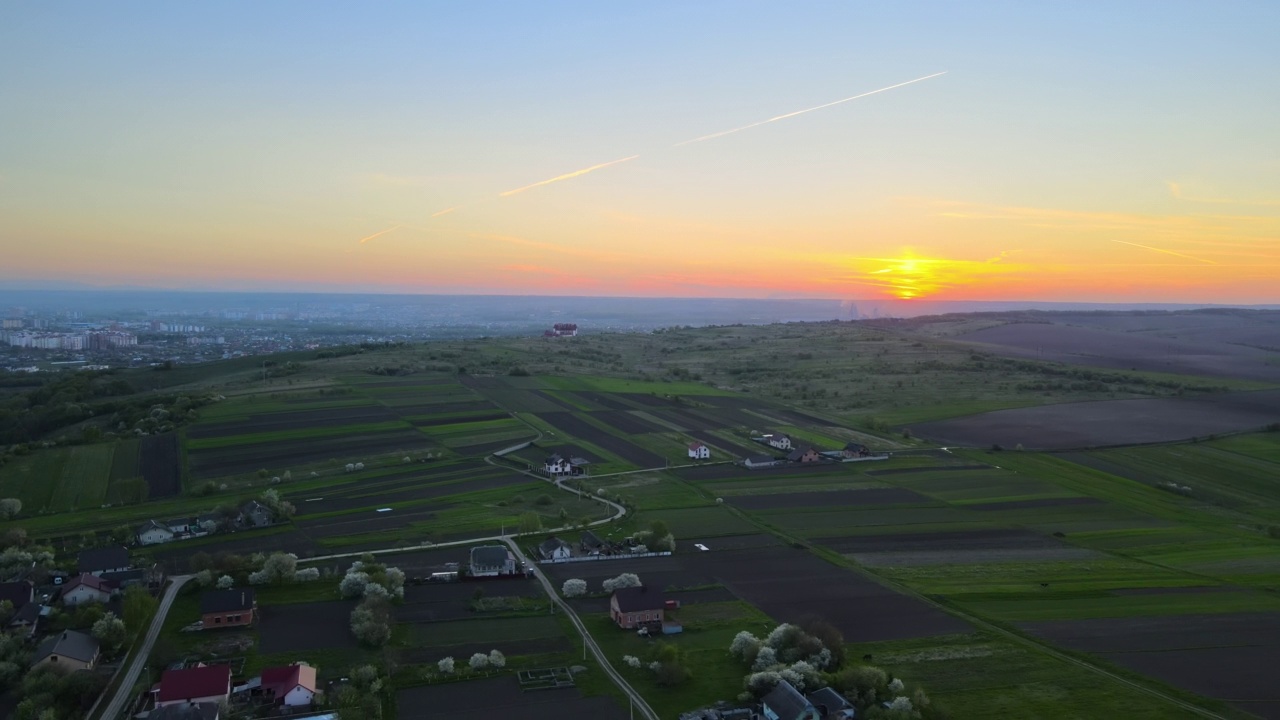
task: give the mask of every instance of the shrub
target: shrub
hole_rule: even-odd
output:
[[[0,500],[0,519],[7,520],[17,516],[22,511],[22,503],[20,499],[16,498],[5,498]]]
[[[895,693],[901,693],[904,689],[904,684],[900,678],[894,678],[888,685],[889,690]]]
[[[732,655],[745,662],[754,662],[755,656],[758,652],[760,648],[760,640],[750,632],[746,631],[741,631],[734,638],[729,649]]]
[[[365,598],[353,611],[351,617],[351,627],[358,640],[365,644],[377,647],[383,645],[390,639],[391,629],[391,616],[390,607],[385,598],[373,596]]]
[[[216,587],[221,590],[226,590],[232,588],[234,584],[234,579],[228,575],[221,575],[216,582]]]
[[[440,672],[446,674],[452,674],[455,669],[455,663],[453,657],[448,656],[438,661],[438,667]]]
[[[638,657],[630,655],[624,655],[622,659],[624,664],[634,669],[638,669],[643,665]]]
[[[602,583],[604,591],[611,593],[619,589],[631,587],[639,587],[643,584],[635,573],[624,573],[614,578],[608,579]]]
[[[503,653],[496,649],[493,649],[489,654],[489,666],[496,668],[503,668],[505,665],[505,657]]]
[[[752,667],[753,671],[765,671],[777,666],[779,664],[776,652],[773,648],[766,645],[759,649]]]
[[[585,580],[573,578],[565,581],[562,588],[562,591],[565,597],[579,597],[585,595],[587,591],[587,584]]]
[[[321,574],[320,568],[311,567],[300,570],[298,570],[295,576],[295,580],[299,582],[308,582],[318,580]]]
[[[127,630],[124,622],[113,613],[108,612],[91,626],[91,635],[112,652],[117,651],[124,643],[127,638]]]
[[[487,668],[489,664],[489,656],[483,653],[476,652],[478,653],[473,654],[469,661],[469,665],[472,670],[479,670]]]
[[[534,504],[542,506],[552,505],[553,500],[549,494],[541,494],[535,498]]]

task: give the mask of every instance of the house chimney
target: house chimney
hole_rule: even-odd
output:
[[[66,640],[68,636],[67,633],[68,632],[64,630],[63,634],[62,635],[62,640]]]

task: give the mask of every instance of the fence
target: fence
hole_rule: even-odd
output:
[[[594,555],[563,558],[558,558],[538,561],[541,564],[554,564],[623,559],[628,559],[652,557],[661,557],[673,555],[671,551],[664,551],[660,552],[636,553],[623,553],[608,555]]]

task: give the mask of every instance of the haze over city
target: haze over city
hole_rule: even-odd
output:
[[[578,3],[475,5],[413,4],[324,10],[297,3],[173,5],[12,4],[0,11],[0,232],[6,251],[0,281],[7,288],[128,287],[214,290],[784,298],[1085,301],[1256,304],[1280,299],[1280,183],[1275,150],[1280,119],[1274,38],[1280,8],[1268,3],[1077,6],[810,3],[797,7],[737,2],[624,6]]]

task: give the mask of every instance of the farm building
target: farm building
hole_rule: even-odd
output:
[[[220,706],[216,703],[188,703],[170,705],[152,710],[147,716],[147,720],[220,720]]]
[[[848,442],[841,451],[842,456],[847,459],[866,457],[872,454],[867,446],[853,442]]]
[[[202,628],[207,629],[221,627],[234,627],[251,625],[255,621],[257,608],[254,589],[249,588],[208,591],[202,594],[200,602],[200,609],[202,620]]]
[[[813,704],[822,720],[853,720],[856,716],[856,710],[852,704],[832,688],[827,687],[808,694],[807,699]]]
[[[150,545],[168,542],[173,540],[175,533],[166,525],[155,520],[150,520],[138,527],[136,534],[139,544],[144,545]]]
[[[264,527],[272,524],[274,517],[272,511],[267,507],[255,500],[251,500],[241,507],[240,524],[245,527]]]
[[[766,443],[775,448],[783,450],[790,450],[794,447],[791,438],[785,434],[778,434],[765,435]]]
[[[94,638],[86,634],[72,630],[66,630],[45,640],[40,644],[32,658],[32,668],[46,663],[69,671],[80,670],[92,670],[96,665],[99,655],[99,644]]]
[[[822,461],[823,456],[816,448],[810,447],[803,449],[796,449],[788,454],[787,460],[791,462],[802,463],[814,463]]]
[[[580,547],[583,552],[589,555],[596,555],[600,554],[604,551],[606,546],[602,540],[590,530],[584,530],[580,537]]]
[[[494,546],[482,546],[471,548],[470,555],[469,574],[474,577],[491,577],[516,574],[515,560],[508,548],[501,545]]]
[[[200,703],[217,703],[228,699],[231,686],[231,668],[226,665],[208,666],[200,664],[193,667],[176,670],[165,670],[157,689],[153,690],[157,695],[156,708],[177,704]]]
[[[631,629],[651,623],[662,623],[664,619],[665,601],[662,592],[643,586],[618,589],[610,597],[610,616],[620,628]]]
[[[317,683],[316,668],[305,664],[296,664],[283,667],[266,668],[262,671],[260,687],[264,693],[270,694],[275,704],[279,704],[289,708],[311,706],[317,691]]]
[[[688,457],[692,459],[710,459],[711,455],[708,446],[700,442],[693,442],[688,447]]]
[[[590,463],[586,459],[577,457],[565,458],[557,453],[548,457],[544,463],[544,471],[551,475],[583,475],[586,471],[586,466]]]
[[[98,576],[106,572],[119,572],[129,570],[131,566],[128,549],[122,546],[107,547],[84,550],[78,554],[77,567],[78,572]]]
[[[553,536],[541,543],[538,547],[539,555],[545,560],[557,560],[570,557],[572,553],[572,548],[568,542]]]
[[[71,606],[94,602],[105,604],[110,600],[116,588],[114,584],[97,576],[88,574],[81,574],[62,587],[61,600],[64,605]]]
[[[768,720],[824,720],[812,702],[803,695],[786,680],[781,680],[778,685],[763,698],[761,715]]]
[[[164,524],[172,533],[176,535],[188,534],[196,530],[192,518],[180,518],[165,521]]]
[[[750,469],[773,467],[783,463],[783,461],[771,456],[764,455],[748,457],[744,462],[745,466]]]

